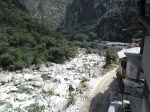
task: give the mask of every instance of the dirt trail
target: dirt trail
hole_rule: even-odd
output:
[[[109,91],[115,91],[116,89],[116,82],[117,84],[116,77],[116,69],[114,69],[112,70],[103,77],[102,79],[91,93],[88,98],[84,101],[83,105],[79,108],[79,112],[107,112],[108,107],[110,102],[109,97],[110,93],[109,95]]]

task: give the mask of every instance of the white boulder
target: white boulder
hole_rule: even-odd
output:
[[[43,87],[43,91],[46,92],[47,92],[53,89],[55,85],[55,84],[49,81],[50,82],[45,82]]]
[[[43,77],[42,79],[41,75],[34,75],[32,79],[30,80],[34,81],[38,81],[42,82],[43,81]]]
[[[25,73],[23,76],[26,81],[31,80],[33,79],[33,75],[31,74]]]
[[[13,75],[13,79],[16,79],[21,80],[23,77],[24,76],[20,73],[15,74]]]
[[[34,72],[32,70],[28,68],[24,68],[22,71],[22,73],[32,74],[30,73]]]
[[[47,65],[41,64],[39,70],[41,72],[48,72],[50,70],[45,66]]]
[[[7,99],[10,97],[8,94],[4,93],[0,93],[0,97],[1,95],[0,100],[1,101]]]
[[[41,87],[44,83],[45,82],[34,81],[30,83],[32,84],[31,85],[35,87]]]
[[[28,95],[23,93],[24,94],[18,94],[16,95],[16,99],[19,101],[24,101],[28,100],[29,96]]]
[[[0,82],[3,83],[7,83],[12,80],[12,78],[13,74],[8,75],[10,74],[0,74]]]

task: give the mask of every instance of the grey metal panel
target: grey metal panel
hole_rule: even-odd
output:
[[[147,99],[145,98],[147,97],[143,97],[142,106],[141,112],[150,112],[150,110]]]
[[[142,60],[142,66],[144,71],[144,75],[145,75],[149,90],[150,90],[150,36],[146,36],[145,39],[144,48]]]
[[[137,74],[138,70],[138,68],[132,63],[130,59],[128,59],[127,64],[126,70],[126,74],[128,77],[136,79]]]

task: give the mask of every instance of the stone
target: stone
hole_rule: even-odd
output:
[[[66,108],[68,103],[68,99],[64,98],[59,98],[59,103],[57,103],[57,108],[60,110],[64,110]]]
[[[55,78],[51,81],[54,83],[61,83],[60,79]]]
[[[38,75],[38,70],[34,70],[33,73],[33,75]]]
[[[72,75],[67,74],[70,76],[68,76],[68,80],[74,80],[74,76]]]
[[[56,94],[60,96],[63,96],[67,94],[68,86],[67,84],[60,84],[56,85],[53,89],[55,95]]]
[[[39,100],[37,101],[39,105],[40,106],[44,106],[42,105],[47,106],[48,104],[47,100],[43,99],[45,98],[39,98],[41,99],[37,99]]]
[[[3,85],[1,86],[0,87],[0,93],[8,93],[10,91],[9,86]]]
[[[74,91],[75,90],[72,85],[69,85],[68,91],[69,90],[70,91]]]
[[[32,80],[33,79],[33,75],[31,74],[25,73],[23,76],[26,81]]]
[[[12,80],[12,76],[14,75],[4,74],[0,74],[0,82],[3,83],[7,83]]]
[[[31,105],[36,104],[36,99],[32,99],[22,102],[22,105],[19,107],[22,108],[29,107]]]
[[[31,83],[32,86],[37,87],[41,87],[44,83],[44,82],[35,81]]]
[[[21,73],[21,71],[19,70],[17,70],[16,73]]]
[[[23,93],[24,94],[18,94],[16,95],[16,99],[19,101],[24,101],[28,100],[28,95]]]
[[[17,86],[21,84],[21,80],[15,79],[17,80],[13,79],[13,82],[15,86]]]
[[[32,93],[36,91],[34,91],[35,89],[33,86],[29,85],[21,85],[19,87],[19,91],[22,93],[34,94]]]
[[[22,73],[32,74],[30,73],[34,72],[32,70],[28,68],[24,68],[22,71]]]
[[[52,73],[48,76],[55,77],[56,75],[56,73],[54,72],[50,72]]]
[[[41,65],[38,64],[34,65],[31,67],[29,67],[33,70],[39,70],[40,66]]]
[[[64,63],[66,64],[58,64],[52,63],[51,65],[45,66],[45,64],[39,65],[38,64],[39,68],[35,70],[32,70],[32,68],[23,69],[21,73],[20,72],[11,72],[7,71],[5,72],[1,72],[0,74],[11,74],[12,78],[9,78],[8,81],[6,80],[5,82],[9,82],[2,85],[0,86],[0,99],[3,99],[6,103],[7,102],[11,103],[12,107],[13,108],[18,107],[22,109],[23,109],[33,104],[37,103],[42,106],[43,105],[45,106],[46,112],[55,112],[62,111],[69,112],[71,111],[76,112],[85,99],[85,95],[90,94],[85,90],[88,88],[82,88],[83,94],[78,94],[77,89],[80,91],[81,90],[80,86],[80,82],[85,79],[83,77],[87,78],[86,73],[88,76],[90,72],[92,75],[94,71],[98,65],[95,65],[94,67],[94,63],[101,62],[99,57],[96,57],[94,53],[94,55],[89,55],[81,53],[81,56],[77,58],[77,57],[70,61],[66,62]],[[67,108],[67,106],[69,95],[69,91],[73,93],[76,93],[76,101],[75,105],[72,105]],[[50,77],[49,79],[51,80],[43,80],[41,76],[42,74],[46,74]],[[43,91],[46,92],[50,91],[51,90],[52,90],[54,94],[50,96],[47,95],[47,93],[42,93]],[[88,65],[88,69],[86,68],[85,70],[84,65],[84,64]],[[11,79],[13,83],[11,85],[10,79]],[[51,82],[53,80],[55,83]],[[17,94],[19,93],[24,93],[22,94]],[[33,96],[35,97],[33,101]],[[16,93],[11,93],[11,92],[15,92]],[[1,95],[2,92],[4,95]],[[50,107],[48,107],[49,105],[50,103]],[[41,72],[39,70],[40,68]],[[47,70],[44,69],[46,68]]]
[[[88,74],[82,73],[81,76],[81,78],[85,78],[87,75]]]
[[[47,67],[45,66],[47,65],[41,64],[40,68],[39,69],[40,72],[48,72],[49,71]]]
[[[68,100],[66,98],[57,96],[51,96],[50,98],[51,106],[54,112],[59,112],[63,110],[67,107]]]
[[[20,73],[15,74],[13,75],[13,79],[16,79],[21,80],[23,77],[24,76]]]
[[[7,99],[10,97],[7,93],[0,93],[0,101]]]
[[[55,66],[57,64],[53,63],[50,63],[50,66]]]
[[[3,85],[3,83],[8,83],[9,81],[7,77],[6,79],[3,75],[3,77],[0,77],[0,81]]]
[[[53,89],[55,85],[54,83],[50,82],[45,82],[43,87],[43,91],[46,92],[47,92]]]
[[[52,71],[53,73],[57,73],[58,72],[55,66],[54,68],[53,66]]]
[[[62,83],[60,84],[65,83],[64,77],[62,75],[58,75],[54,77],[53,82],[56,83]]]
[[[43,81],[43,77],[42,79],[41,75],[34,75],[32,79],[30,80],[33,81],[38,81],[42,82]]]
[[[62,68],[60,64],[57,64],[56,67],[57,70],[60,71],[62,70]]]
[[[17,92],[19,89],[16,87],[11,87],[10,90],[10,92]]]

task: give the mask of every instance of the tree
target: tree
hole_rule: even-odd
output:
[[[116,47],[110,47],[106,49],[106,65],[109,65],[113,63],[116,63],[117,55]]]

